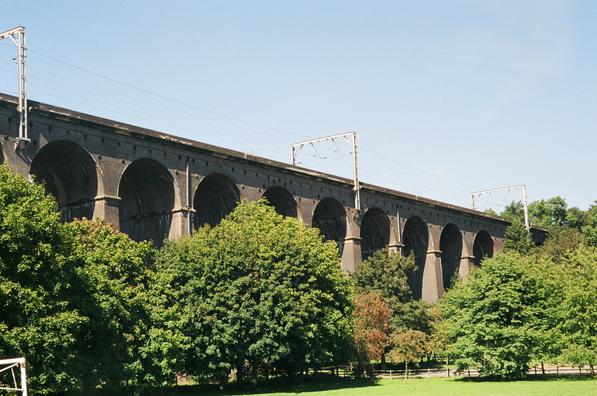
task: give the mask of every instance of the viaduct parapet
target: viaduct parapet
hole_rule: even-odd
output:
[[[502,249],[507,221],[481,212],[364,183],[361,191],[362,211],[355,210],[353,186],[351,180],[275,161],[41,103],[29,101],[29,143],[18,142],[18,116],[15,97],[0,94],[0,160],[18,173],[32,176],[35,181],[44,183],[48,192],[55,196],[65,221],[77,218],[102,219],[137,240],[153,240],[158,246],[166,239],[192,234],[195,229],[205,224],[216,225],[242,200],[256,200],[265,196],[280,214],[296,217],[307,225],[319,228],[324,237],[337,243],[345,271],[355,271],[363,259],[385,246],[406,254],[414,254],[418,270],[410,275],[410,283],[416,297],[433,302],[441,296],[455,276],[466,277],[473,266]],[[545,235],[541,230],[533,230],[534,237],[540,241]]]

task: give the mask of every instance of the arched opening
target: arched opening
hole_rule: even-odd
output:
[[[388,216],[380,209],[376,208],[370,208],[365,214],[362,219],[361,226],[361,242],[362,258],[364,260],[370,256],[376,251],[384,248],[389,244],[390,232],[390,224]]]
[[[463,247],[462,235],[458,227],[453,224],[444,225],[441,235],[440,240],[441,259],[444,290],[450,288],[454,281],[459,269],[462,255],[462,245]]]
[[[216,226],[231,212],[232,212],[240,200],[240,194],[234,182],[227,177],[221,174],[211,174],[203,179],[200,184],[195,193],[193,203],[195,211],[194,222],[195,229],[207,224],[211,226]]]
[[[152,240],[157,246],[161,246],[168,237],[172,220],[172,211],[174,207],[174,180],[169,171],[157,161],[145,158],[136,160],[129,165],[121,176],[119,187],[119,195],[121,199],[119,207],[120,219],[120,230],[128,235],[135,241]]]
[[[281,215],[287,217],[297,217],[297,205],[295,200],[293,196],[289,191],[282,187],[274,186],[267,189],[263,196],[271,206],[273,206],[276,212]]]
[[[346,221],[346,213],[344,207],[336,200],[332,198],[325,198],[318,203],[315,209],[313,217],[312,225],[319,229],[325,240],[331,241],[335,241],[339,250],[341,256],[343,252],[347,228]]]
[[[423,273],[425,265],[429,238],[427,225],[421,218],[414,216],[406,221],[403,233],[402,242],[404,246],[402,251],[404,256],[413,255],[415,262],[415,270],[409,272],[408,277],[409,285],[415,298],[420,299],[422,295],[422,287]]]
[[[35,182],[42,183],[45,187],[46,191],[56,198],[64,221],[70,221],[77,218],[92,219],[95,204],[95,200],[98,190],[98,182],[96,164],[91,156],[83,147],[73,142],[60,140],[46,144],[36,155],[31,164],[30,173],[33,177]]]
[[[485,258],[489,258],[493,257],[494,245],[493,239],[488,232],[484,231],[479,231],[476,235],[474,241],[473,247],[473,251],[474,261],[475,265],[480,265]]]

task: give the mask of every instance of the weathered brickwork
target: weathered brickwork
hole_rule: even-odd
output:
[[[362,211],[355,210],[353,187],[350,180],[274,161],[40,103],[30,102],[28,143],[16,141],[18,114],[15,109],[16,98],[0,94],[0,160],[16,171],[46,185],[47,190],[56,196],[65,220],[82,217],[103,219],[138,240],[150,239],[159,245],[165,239],[187,235],[203,224],[216,224],[241,200],[255,200],[265,196],[282,215],[295,216],[307,225],[318,227],[326,238],[337,242],[342,256],[343,269],[355,272],[363,257],[384,246],[415,255],[418,269],[410,278],[416,296],[428,301],[438,300],[454,276],[465,276],[482,258],[502,249],[504,232],[509,222],[468,209],[368,184],[361,186]]]

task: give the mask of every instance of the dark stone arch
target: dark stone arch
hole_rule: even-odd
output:
[[[448,224],[443,227],[440,239],[441,260],[442,268],[444,290],[450,288],[459,269],[462,256],[463,241],[460,229],[455,224]]]
[[[211,174],[203,179],[197,189],[194,196],[193,205],[195,210],[194,223],[195,229],[207,224],[211,226],[215,226],[221,222],[230,212],[232,212],[240,200],[240,194],[236,185],[231,179],[224,175],[220,174]]]
[[[95,205],[95,201],[98,191],[98,176],[96,164],[90,154],[81,146],[71,141],[59,140],[47,144],[40,149],[32,161],[30,172],[35,182],[42,183],[45,187],[46,191],[56,198],[64,221],[70,221],[77,218],[83,218],[92,219]]]
[[[403,232],[402,241],[404,246],[402,251],[404,256],[413,255],[416,267],[415,270],[409,272],[408,277],[409,285],[415,298],[420,299],[422,295],[423,272],[425,265],[429,239],[429,234],[427,224],[419,217],[413,216],[406,221]]]
[[[485,258],[489,258],[493,257],[494,249],[494,243],[492,238],[488,232],[482,230],[477,233],[474,240],[473,246],[473,250],[474,262],[476,266],[480,265]]]
[[[143,158],[134,161],[126,168],[121,177],[119,185],[119,195],[121,199],[119,207],[120,229],[136,241],[151,240],[158,246],[162,245],[164,240],[168,238],[172,219],[172,211],[174,207],[175,197],[174,180],[167,168],[157,161],[152,159]]]
[[[4,162],[4,155],[3,150],[3,146],[0,142],[0,164],[3,164]]]
[[[362,256],[363,260],[369,257],[376,251],[383,248],[388,247],[390,235],[390,222],[388,217],[385,212],[378,208],[370,208],[363,216],[360,229]]]
[[[277,213],[283,216],[290,217],[297,217],[297,204],[293,196],[289,191],[282,187],[278,186],[274,186],[267,189],[263,195],[263,199],[264,197],[272,207],[273,206]]]
[[[325,240],[331,241],[335,241],[338,246],[339,251],[341,256],[343,252],[347,229],[346,218],[346,213],[345,209],[340,202],[332,198],[323,198],[317,205],[314,211],[312,225],[319,229]]]

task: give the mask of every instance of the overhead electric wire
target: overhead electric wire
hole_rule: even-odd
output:
[[[463,192],[461,188],[455,189],[454,184],[470,188],[476,188],[471,185],[401,162],[361,146],[361,150],[370,153],[373,157],[366,159],[370,164],[392,164],[390,172],[384,174],[385,178],[397,181],[397,185],[404,184],[405,179],[412,180],[417,184],[425,185],[427,191],[440,190],[444,193],[464,195],[469,191]],[[258,135],[263,135],[266,130],[284,133],[303,138],[309,138],[305,134],[270,126],[192,104],[130,84],[46,54],[28,47],[28,51],[50,60],[67,66],[99,78],[156,98],[180,105],[192,110],[259,128],[261,130],[250,130]],[[164,108],[176,111],[176,126],[180,126],[180,115],[188,118],[190,122],[195,123],[212,124],[206,131],[215,127],[214,132],[219,135],[225,130],[231,133],[227,135],[238,139],[237,131],[203,120],[199,121],[183,112],[153,101],[89,83],[80,81],[36,67],[29,66],[33,69],[81,84],[112,93],[114,95],[120,96],[119,101],[135,108],[128,116],[142,114],[148,114],[139,110],[139,104],[125,102],[121,97],[127,97],[133,100],[143,102],[156,107],[160,110],[161,116],[152,111],[150,117],[158,117],[174,119],[165,112]],[[436,181],[431,186],[410,174],[404,172],[398,167],[403,167],[434,178]],[[252,140],[259,140],[264,146],[255,148],[261,151],[271,151],[271,140],[263,141],[252,136]],[[368,174],[368,166],[363,166],[362,176]],[[93,91],[92,95],[94,101],[99,94]],[[197,131],[197,127],[188,129],[185,125],[185,130]],[[246,127],[238,131],[241,133],[247,133]],[[396,178],[396,173],[401,174],[400,178]],[[120,110],[113,109],[117,112],[123,114]],[[281,157],[274,153],[274,157]],[[53,84],[61,84],[54,82],[49,82]],[[80,88],[70,87],[75,90]]]

